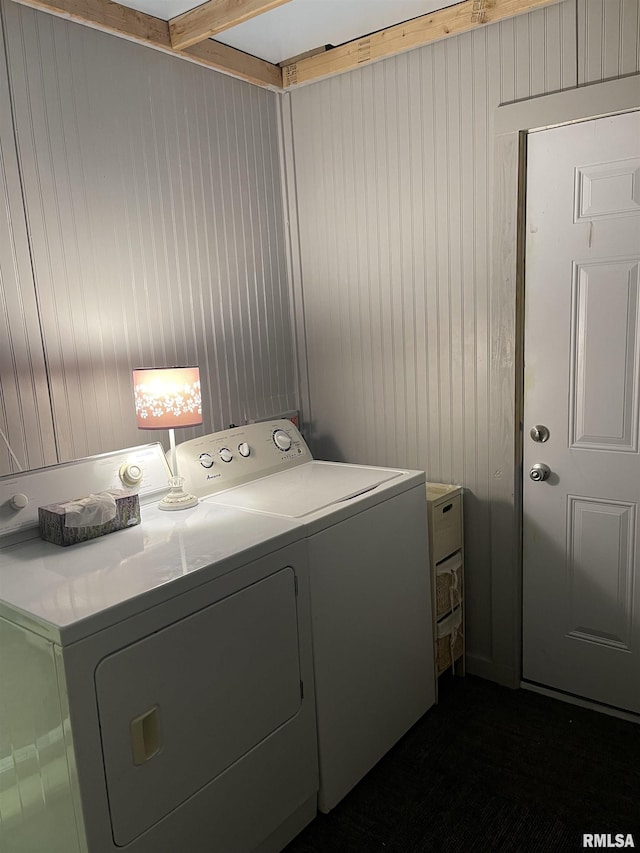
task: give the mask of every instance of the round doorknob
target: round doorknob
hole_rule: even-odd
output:
[[[544,463],[537,462],[532,466],[529,472],[530,479],[536,482],[547,480],[551,472],[550,468]]]

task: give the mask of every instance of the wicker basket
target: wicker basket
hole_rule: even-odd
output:
[[[462,596],[462,556],[457,554],[436,566],[436,620],[460,605]]]
[[[436,653],[436,670],[439,675],[454,664],[464,654],[464,640],[462,610],[458,608],[441,622],[437,626]]]

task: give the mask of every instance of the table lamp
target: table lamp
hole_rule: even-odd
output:
[[[169,481],[170,491],[157,505],[163,510],[178,510],[192,507],[198,503],[198,498],[184,491],[184,478],[179,476],[176,457],[175,436],[175,429],[200,425],[203,421],[202,416],[199,367],[183,367],[138,369],[133,371],[134,395],[138,429],[169,429],[172,476]]]

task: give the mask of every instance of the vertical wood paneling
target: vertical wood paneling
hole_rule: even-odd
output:
[[[11,114],[2,31],[2,22],[0,18],[0,426],[22,468],[34,468],[55,463],[56,456],[43,350],[40,335],[38,308],[33,283]],[[0,476],[19,470],[0,436]]]
[[[52,407],[62,460],[165,437],[137,431],[132,407],[131,368],[139,366],[199,363],[203,382],[204,429],[213,430],[254,417],[274,414],[297,406],[283,223],[276,95],[93,30],[7,3],[8,59],[36,287],[42,310],[42,334],[50,371]]]
[[[502,22],[490,30],[500,28],[500,63],[502,78],[500,102],[507,103],[576,86],[576,13],[575,0],[565,0],[565,2]]]
[[[576,5],[575,0],[567,0],[563,3],[543,10],[546,23],[545,32],[547,37],[545,43],[545,77],[544,88],[540,92],[550,92],[567,89],[576,85],[577,64],[576,29]]]
[[[435,147],[434,216],[436,224],[435,282],[436,288],[436,344],[440,369],[438,377],[438,433],[441,438],[445,435],[452,437],[453,422],[451,417],[453,385],[451,353],[451,293],[456,284],[449,279],[451,256],[449,239],[452,199],[448,192],[451,175],[450,151],[457,141],[457,135],[452,139],[452,129],[449,119],[448,101],[450,93],[446,59],[450,45],[441,41],[433,47],[434,65],[434,107],[432,117],[435,134],[434,143]],[[452,440],[440,441],[438,449],[438,479],[453,483],[451,468]]]
[[[476,660],[497,660],[491,612],[504,601],[491,587],[492,529],[498,531],[503,494],[509,487],[510,469],[491,470],[496,447],[515,426],[491,405],[490,376],[496,353],[513,352],[513,342],[504,341],[502,349],[492,341],[496,296],[492,291],[491,253],[494,169],[493,114],[499,103],[576,85],[575,2],[478,30],[294,92],[290,95],[300,228],[301,290],[304,300],[310,395],[310,437],[318,456],[374,464],[419,467],[432,480],[465,484],[469,649]],[[498,662],[505,672],[512,662],[508,655]]]
[[[640,3],[636,0],[577,0],[578,30],[578,76],[580,85],[619,77],[640,72]]]
[[[495,198],[494,260],[489,290],[490,329],[491,334],[489,394],[490,414],[489,453],[493,468],[489,472],[489,498],[491,509],[489,515],[491,559],[493,566],[498,566],[501,583],[490,583],[492,626],[492,663],[498,672],[518,672],[519,645],[516,634],[518,627],[512,623],[520,580],[515,569],[519,564],[517,553],[518,544],[515,532],[518,527],[516,504],[520,502],[514,493],[516,478],[514,468],[516,456],[516,353],[517,349],[515,280],[504,272],[515,267],[518,242],[518,139],[500,136],[495,141]],[[509,197],[511,188],[515,188],[515,198]]]
[[[640,3],[636,0],[622,0],[622,4],[620,28],[620,52],[619,71],[620,75],[640,72]]]

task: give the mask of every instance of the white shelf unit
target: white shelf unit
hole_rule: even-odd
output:
[[[465,675],[464,573],[463,488],[457,485],[426,483],[431,582],[432,586],[433,620],[436,678],[451,668],[456,675]]]

